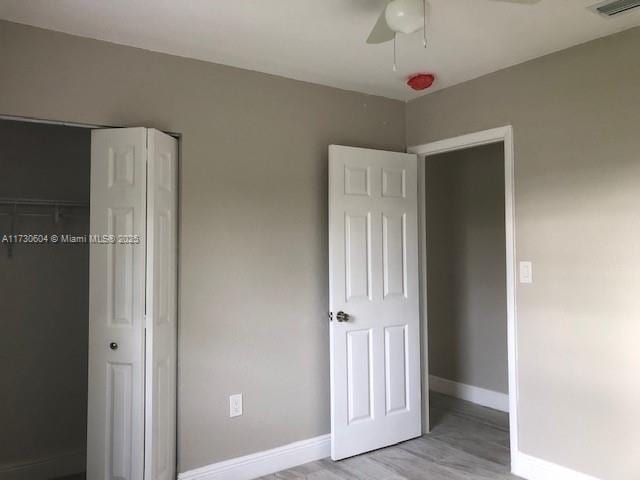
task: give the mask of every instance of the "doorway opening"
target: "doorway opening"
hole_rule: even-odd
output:
[[[0,248],[0,284],[3,333],[0,337],[0,380],[3,392],[0,408],[0,478],[31,478],[35,479],[84,478],[86,451],[89,305],[89,244],[53,241],[54,236],[82,238],[89,234],[90,171],[91,131],[87,128],[0,119]]]
[[[441,422],[451,422],[450,417],[473,418],[493,427],[496,440],[505,447],[495,460],[512,469],[518,449],[515,287],[515,250],[513,194],[513,147],[511,127],[504,127],[413,147],[408,151],[418,154],[421,210],[420,215],[421,278],[423,341],[423,395],[430,395],[424,429],[436,433]]]
[[[426,177],[427,285],[427,311],[429,339],[429,370],[431,391],[453,396],[508,413],[507,327],[504,205],[504,149],[501,142],[466,149],[450,151],[426,157]]]

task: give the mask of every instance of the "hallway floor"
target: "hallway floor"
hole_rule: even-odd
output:
[[[507,414],[439,394],[431,393],[431,418],[432,432],[419,438],[386,448],[337,462],[325,459],[264,477],[260,480],[292,480],[297,479],[320,480],[502,480],[519,478],[509,474],[509,427]]]

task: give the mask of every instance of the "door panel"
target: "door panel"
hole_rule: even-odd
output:
[[[146,412],[145,480],[164,480],[175,479],[176,451],[176,383],[177,361],[177,168],[178,144],[175,138],[153,129],[148,129],[147,254],[147,287]]]
[[[119,325],[133,326],[134,322],[134,300],[133,281],[134,275],[133,252],[129,245],[110,244],[106,248],[108,249],[107,276],[109,280],[108,289],[109,320],[112,326]],[[135,233],[133,224],[134,212],[132,208],[107,208],[109,226],[108,233],[115,236],[124,235],[131,235]]]
[[[331,146],[329,150],[329,187],[330,307],[334,317],[330,327],[331,365],[332,458],[340,459],[409,439],[421,435],[421,406],[418,279],[417,184],[417,157],[413,155],[338,146]],[[348,321],[338,322],[338,310],[348,314]]]
[[[347,288],[346,296],[347,300],[354,300],[358,298],[370,298],[370,275],[371,271],[370,258],[370,247],[371,243],[370,234],[370,214],[352,214],[346,213],[346,243],[347,247],[346,258],[346,273],[347,279],[346,290]]]
[[[372,365],[371,330],[363,330],[361,331],[352,331],[347,333],[347,366],[349,423],[353,423],[357,421],[368,420],[372,418],[373,388]]]
[[[132,364],[118,364],[110,363],[107,368],[109,372],[108,376],[107,395],[109,399],[107,416],[109,420],[107,435],[109,452],[108,458],[110,458],[112,474],[111,479],[132,479],[131,471],[132,465],[132,440],[131,430],[133,402],[132,387]]]
[[[91,234],[99,236],[102,243],[93,242],[90,247],[90,274],[89,363],[87,478],[99,480],[142,480],[144,447],[144,340],[145,276],[145,248],[144,239],[146,219],[146,129],[142,128],[96,130],[92,132],[90,226]],[[116,243],[119,235],[138,235],[141,243]]]
[[[406,411],[408,404],[408,382],[407,374],[409,370],[408,365],[407,350],[407,325],[403,326],[385,327],[385,350],[386,410],[387,414],[403,411]]]
[[[406,215],[389,215],[382,213],[383,227],[383,268],[384,298],[394,295],[406,296]]]

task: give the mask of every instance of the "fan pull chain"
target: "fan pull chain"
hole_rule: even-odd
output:
[[[397,60],[397,33],[398,32],[394,33],[393,46],[393,70],[395,73],[398,69]]]
[[[424,20],[423,29],[423,45],[425,49],[427,46],[427,0],[423,0],[423,22]]]

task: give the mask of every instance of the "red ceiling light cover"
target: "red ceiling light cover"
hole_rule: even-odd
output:
[[[420,73],[411,76],[407,81],[407,85],[412,89],[418,91],[424,90],[432,86],[435,80],[435,75],[430,73]]]

